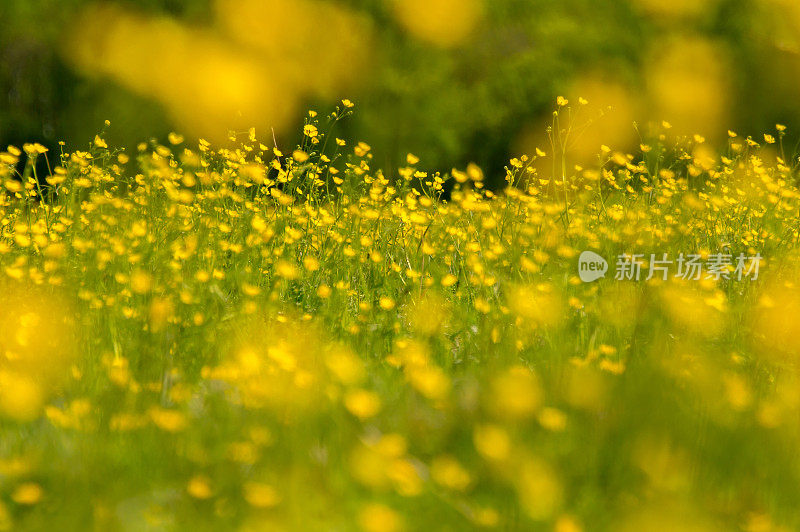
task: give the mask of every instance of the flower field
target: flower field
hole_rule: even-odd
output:
[[[367,142],[337,138],[337,125],[354,111],[348,99],[328,114],[308,113],[299,147],[278,146],[270,131],[233,132],[227,142],[190,144],[177,133],[126,152],[107,144],[103,131],[81,151],[59,153],[32,143],[0,152],[0,530],[313,530],[387,532],[404,530],[703,531],[800,529],[800,373],[800,256],[800,195],[796,160],[786,156],[782,125],[762,138],[743,138],[731,131],[719,152],[698,136],[679,136],[666,122],[641,132],[641,148],[631,155],[605,147],[582,162],[570,158],[581,103],[560,99],[542,149],[510,160],[500,177],[474,165],[436,172],[411,153],[400,169],[383,170]],[[608,261],[608,272],[591,282],[581,281],[580,256],[586,250]]]

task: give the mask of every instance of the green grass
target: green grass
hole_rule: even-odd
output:
[[[476,528],[535,530],[792,530],[800,526],[796,451],[799,433],[797,244],[800,215],[794,167],[779,156],[782,131],[774,144],[732,137],[719,155],[697,139],[675,139],[656,130],[638,155],[604,151],[592,162],[572,161],[565,138],[556,136],[550,153],[509,161],[505,190],[487,192],[479,167],[436,174],[411,155],[397,177],[375,169],[370,146],[335,141],[333,127],[351,111],[344,107],[312,124],[297,151],[276,156],[277,148],[251,131],[233,137],[227,148],[189,147],[175,134],[165,146],[151,141],[131,157],[106,146],[100,134],[85,153],[39,153],[35,145],[0,153],[0,526],[8,529],[87,530],[460,530]],[[765,257],[757,279],[617,281],[612,273],[620,254],[721,254]],[[579,282],[578,254],[591,249],[610,261],[610,274],[594,283]]]

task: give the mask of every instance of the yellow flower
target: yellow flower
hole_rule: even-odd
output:
[[[345,397],[345,406],[352,414],[361,419],[366,419],[374,416],[380,411],[381,403],[379,396],[375,393],[367,390],[357,389],[348,392]]]
[[[492,380],[490,404],[496,413],[501,416],[513,418],[523,418],[533,416],[541,406],[542,398],[542,392],[536,376],[528,369],[521,366],[515,366],[499,375]]]
[[[500,426],[496,425],[478,425],[473,432],[473,440],[476,450],[483,456],[492,460],[503,460],[508,457],[511,449],[511,443],[510,438],[506,430]]]
[[[33,505],[39,502],[42,498],[44,493],[43,490],[39,484],[32,482],[26,482],[16,487],[11,496],[12,500],[16,503],[22,505]]]
[[[303,266],[307,271],[312,272],[319,270],[320,265],[319,261],[316,257],[308,256],[303,259]]]
[[[459,46],[468,41],[484,16],[483,2],[479,0],[404,0],[394,3],[394,13],[399,23],[414,37],[438,47],[449,49]]]
[[[285,260],[279,260],[276,264],[276,274],[280,277],[287,280],[293,280],[297,278],[299,274],[297,267],[293,264]]]
[[[479,166],[474,163],[469,163],[466,170],[468,177],[472,180],[476,182],[481,182],[484,178],[484,174],[482,170]]]
[[[152,408],[149,412],[150,417],[154,424],[161,429],[167,432],[179,432],[185,429],[188,423],[185,417],[181,412],[174,410],[159,408]]]
[[[327,299],[331,295],[332,291],[331,287],[323,284],[318,287],[317,292],[316,292],[319,297],[323,299]]]
[[[403,527],[403,522],[401,516],[389,507],[382,504],[374,503],[366,506],[360,511],[358,522],[362,529],[366,532],[399,532]]]
[[[257,508],[268,508],[276,506],[281,500],[280,496],[275,488],[267,484],[251,481],[243,484],[243,495],[248,504]]]
[[[146,294],[151,290],[153,283],[152,275],[140,269],[136,269],[130,276],[131,289],[134,293],[141,294]]]
[[[187,485],[187,492],[193,497],[197,499],[207,499],[211,497],[213,493],[211,487],[209,478],[204,475],[196,475],[190,479]]]
[[[435,482],[448,489],[455,491],[463,491],[467,489],[471,483],[471,477],[469,473],[454,457],[443,455],[435,458],[431,465],[431,476]]]
[[[1,371],[0,376],[0,414],[18,421],[31,421],[39,416],[45,399],[43,389],[33,380],[22,375]]]
[[[561,411],[555,408],[547,407],[548,408],[543,408],[539,414],[538,419],[541,426],[553,432],[559,432],[565,429],[567,421],[566,415]]]
[[[24,150],[29,156],[34,157],[40,154],[47,153],[48,149],[42,145],[38,143],[34,143],[32,144],[25,144],[23,147]]]
[[[458,280],[459,279],[455,276],[451,274],[446,274],[441,280],[441,285],[444,287],[450,287],[454,285]]]

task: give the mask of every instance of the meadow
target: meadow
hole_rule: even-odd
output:
[[[337,127],[355,111],[347,99],[329,113],[308,112],[299,147],[277,146],[271,131],[239,131],[221,143],[189,143],[177,133],[126,152],[109,145],[104,129],[80,151],[50,150],[39,144],[10,147],[0,153],[0,530],[320,530],[390,532],[403,530],[704,531],[784,531],[800,529],[800,374],[799,210],[796,157],[785,152],[783,125],[757,139],[729,133],[720,150],[698,135],[679,135],[665,122],[640,130],[640,149],[630,154],[605,146],[585,161],[571,157],[583,102],[561,99],[540,150],[508,160],[504,175],[486,175],[478,165],[436,172],[411,152],[397,172],[383,173],[367,140],[337,138]],[[610,271],[593,282],[581,282],[578,261],[585,250],[607,259]],[[702,269],[688,276],[682,259],[691,255]],[[642,276],[613,274],[624,263]],[[657,257],[669,268],[651,271]]]

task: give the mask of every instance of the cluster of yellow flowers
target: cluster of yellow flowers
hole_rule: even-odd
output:
[[[428,170],[413,153],[394,176],[375,168],[371,146],[335,138],[333,128],[353,107],[348,100],[325,118],[309,112],[301,146],[284,152],[252,130],[232,135],[225,148],[201,140],[195,148],[175,133],[164,144],[142,143],[134,155],[109,147],[99,134],[88,151],[55,154],[36,144],[0,154],[0,527],[148,528],[322,529],[382,531],[472,527],[557,530],[787,530],[795,527],[798,471],[794,459],[800,416],[797,250],[800,239],[800,200],[794,163],[783,154],[784,127],[761,143],[732,133],[720,152],[700,138],[672,138],[667,124],[654,128],[635,155],[603,146],[594,164],[573,164],[563,139],[509,162],[499,184],[475,164],[445,173]],[[608,258],[631,254],[761,255],[765,260],[758,279],[721,275],[697,279],[579,280],[578,255],[586,249]]]

